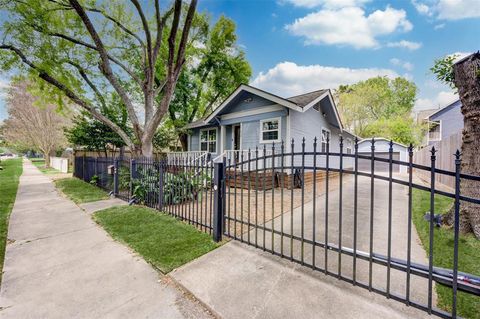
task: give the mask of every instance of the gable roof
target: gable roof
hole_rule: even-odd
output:
[[[310,103],[319,97],[325,94],[329,90],[325,89],[320,89],[322,90],[319,90],[303,94],[287,98],[287,100],[294,102],[296,104],[300,107],[304,108],[305,107]]]
[[[241,84],[235,91],[231,93],[227,99],[223,103],[207,116],[203,119],[187,124],[185,128],[195,128],[207,125],[223,109],[240,93],[244,91],[254,94],[295,111],[304,112],[323,99],[328,96],[333,108],[335,116],[339,124],[340,130],[342,130],[343,126],[329,89],[322,89],[287,98],[283,98],[276,95],[246,84]]]
[[[458,103],[460,106],[461,104],[461,103],[459,99],[456,99],[456,100],[441,108],[440,108],[431,114],[426,117],[425,118],[425,119],[429,119],[434,116],[450,107],[451,107]]]

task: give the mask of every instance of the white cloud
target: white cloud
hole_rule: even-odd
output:
[[[468,56],[473,53],[467,52],[455,52],[451,54],[448,55],[451,56],[456,56],[455,60],[453,61],[456,62]]]
[[[390,63],[395,66],[399,66],[403,68],[407,71],[411,71],[414,69],[414,65],[412,63],[405,61],[403,61],[397,58],[392,58],[391,60],[390,58]]]
[[[361,6],[371,1],[372,0],[284,0],[280,3],[288,3],[292,4],[297,7],[311,8],[320,7],[322,6],[326,8],[333,8],[354,7]]]
[[[340,67],[334,67],[318,65],[298,65],[292,62],[281,62],[266,72],[262,72],[250,83],[254,86],[279,95],[285,97],[291,96],[304,93],[315,90],[328,88],[335,89],[340,85],[345,84],[351,84],[377,76],[387,76],[391,78],[399,76],[395,71],[389,69],[367,68],[355,69]]]
[[[478,0],[439,0],[436,8],[438,12],[438,18],[448,20],[456,20],[470,18],[480,17],[480,4]]]
[[[434,30],[438,30],[443,28],[445,27],[445,23],[440,23],[442,24],[438,24],[434,26]]]
[[[395,42],[391,42],[387,43],[387,47],[402,48],[404,48],[413,51],[419,49],[422,45],[422,43],[409,41],[405,40],[400,40],[402,41]]]
[[[451,103],[457,99],[458,99],[458,94],[453,92],[454,91],[440,91],[435,97],[431,99],[427,98],[420,98],[416,100],[414,108],[417,110],[426,109],[440,108],[445,106]]]
[[[435,15],[436,19],[447,20],[458,20],[463,19],[480,17],[480,4],[478,0],[431,0],[427,1],[425,0],[421,2],[417,0],[413,0],[412,3],[420,14],[431,16]]]
[[[364,10],[358,7],[348,7],[337,10],[323,9],[309,14],[304,17],[297,19],[291,24],[286,25],[285,28],[293,35],[304,37],[306,45],[316,45],[320,44],[335,45],[348,45],[358,48],[371,48],[380,47],[377,38],[378,36],[390,34],[397,31],[406,32],[412,30],[413,26],[407,18],[405,10],[399,10],[389,7],[384,10],[377,10],[367,16]]]
[[[423,15],[432,16],[433,14],[432,8],[425,3],[418,2],[417,0],[412,0],[412,3],[415,8],[417,11],[419,13]]]

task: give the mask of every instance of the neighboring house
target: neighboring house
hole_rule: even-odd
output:
[[[249,149],[253,152],[257,146],[261,150],[265,146],[269,152],[275,142],[275,151],[279,153],[281,141],[285,142],[285,152],[289,152],[291,148],[291,139],[295,141],[295,151],[301,151],[302,138],[306,140],[305,151],[313,151],[313,138],[318,137],[317,151],[325,151],[327,138],[330,138],[330,152],[339,152],[339,136],[344,136],[344,153],[353,153],[354,135],[344,130],[334,101],[330,90],[320,90],[288,98],[283,98],[248,85],[240,85],[226,100],[209,115],[203,119],[187,125],[191,132],[188,142],[188,152],[209,152],[213,159],[219,160],[223,157],[230,159],[236,158]],[[338,167],[338,158],[332,157],[330,162],[333,167]],[[305,159],[306,164],[312,161],[311,156]],[[317,160],[320,166],[325,158]]]
[[[425,120],[428,123],[429,127],[426,138],[426,144],[431,145],[435,143],[445,139],[452,135],[459,133],[463,130],[463,116],[461,112],[461,107],[462,105],[460,100],[456,100],[456,101],[440,109],[426,117]]]
[[[378,137],[374,139],[374,156],[382,158],[389,158],[390,140]],[[400,143],[393,142],[393,146],[392,159],[394,160],[408,162],[408,147]],[[372,138],[362,139],[358,144],[358,151],[359,155],[365,155],[370,156],[371,152]],[[389,168],[389,162],[384,162],[376,161],[374,168],[375,172],[388,172]],[[360,159],[358,165],[359,163],[359,170],[364,171],[371,171],[371,160]],[[392,171],[394,172],[407,173],[407,167],[402,165],[394,164],[392,166]]]

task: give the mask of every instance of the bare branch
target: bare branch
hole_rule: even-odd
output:
[[[176,67],[175,74],[178,75],[185,61],[185,53],[188,37],[193,20],[196,8],[197,2],[197,0],[192,0],[189,7],[185,21],[185,23],[183,29],[182,37],[180,42],[178,51],[177,56]]]

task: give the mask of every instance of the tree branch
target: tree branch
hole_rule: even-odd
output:
[[[90,34],[98,50],[101,60],[100,68],[102,72],[117,92],[125,105],[136,136],[141,139],[143,132],[139,124],[138,118],[131,100],[130,99],[114,74],[111,67],[109,58],[102,41],[100,38],[88,16],[83,8],[77,0],[69,0],[69,1],[86,27],[87,30]]]
[[[80,75],[92,90],[96,96],[103,108],[106,108],[106,104],[105,99],[98,89],[94,84],[89,78],[87,74],[85,69],[78,64],[68,59],[67,63],[75,67],[78,71]]]
[[[136,148],[129,136],[116,124],[91,106],[84,100],[79,97],[71,90],[59,81],[40,68],[31,61],[26,58],[22,51],[15,47],[11,45],[0,45],[0,49],[9,50],[13,52],[21,59],[23,63],[27,65],[31,68],[38,72],[38,76],[42,79],[49,83],[61,91],[76,104],[83,108],[93,115],[97,119],[101,121],[107,125],[113,130],[124,140],[127,145],[133,149]]]

